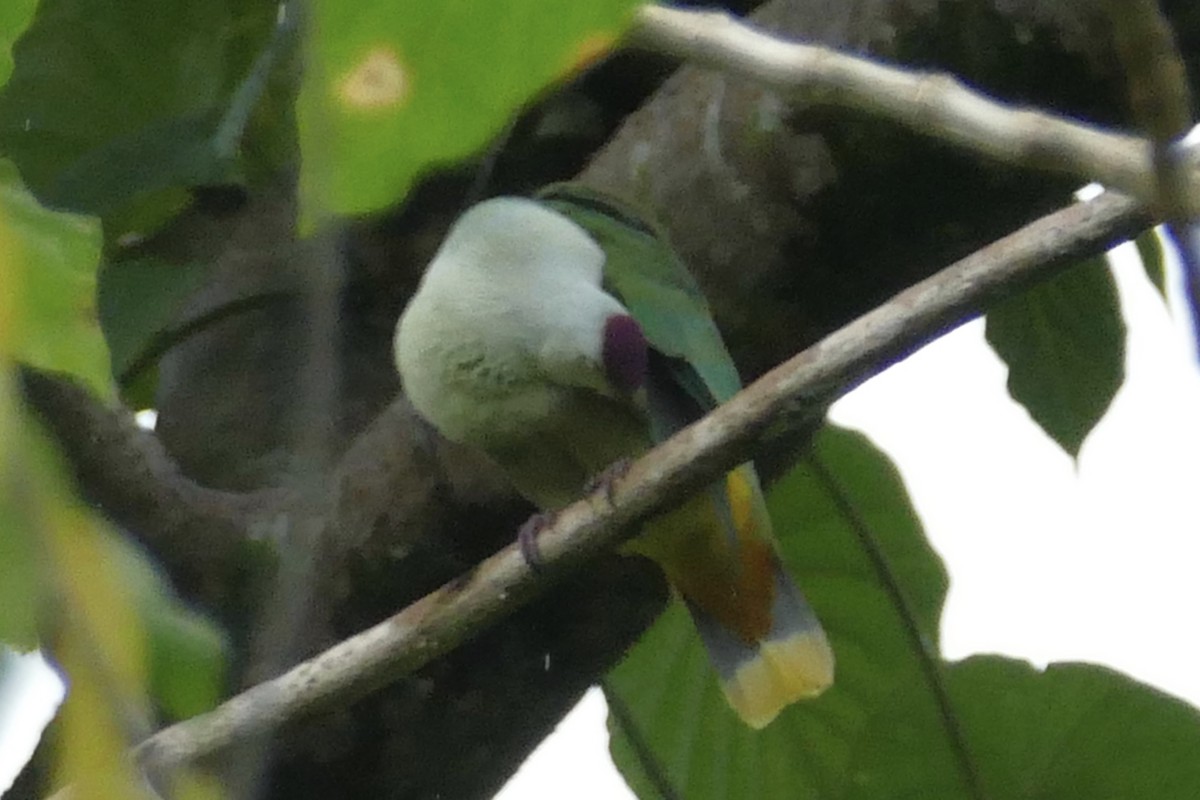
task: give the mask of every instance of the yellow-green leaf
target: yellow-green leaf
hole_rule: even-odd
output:
[[[479,150],[504,127],[515,111],[550,83],[566,78],[608,50],[627,26],[637,0],[506,0],[502,2],[395,3],[388,0],[368,0],[348,6],[335,0],[317,0],[306,8],[311,14],[307,64],[299,108],[302,195],[305,219],[314,220],[327,213],[354,214],[386,207],[402,198],[419,174],[431,166],[460,160]]]
[[[97,395],[111,395],[109,356],[99,326],[95,303],[96,271],[100,256],[101,230],[96,219],[45,209],[23,186],[12,163],[0,159],[0,285],[4,298],[0,307],[0,357],[49,370],[67,372],[85,382]]]

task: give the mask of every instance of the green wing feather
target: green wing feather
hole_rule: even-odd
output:
[[[707,301],[690,273],[671,246],[665,233],[648,222],[646,216],[627,204],[576,183],[551,184],[538,194],[538,199],[585,229],[606,252],[605,285],[631,311],[652,347],[665,356],[672,376],[704,411],[732,397],[741,387],[740,378],[713,319]]]

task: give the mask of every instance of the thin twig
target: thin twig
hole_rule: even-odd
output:
[[[1169,23],[1161,11],[1157,0],[1107,0],[1105,6],[1112,25],[1115,48],[1125,69],[1127,85],[1135,120],[1151,137],[1160,214],[1166,221],[1167,233],[1178,249],[1183,267],[1185,292],[1197,337],[1196,346],[1200,354],[1200,192],[1189,180],[1190,172],[1183,138],[1193,123],[1193,93],[1188,81],[1186,67]]]
[[[1186,68],[1169,23],[1160,10],[1158,0],[1106,0],[1105,9],[1109,18],[1116,52],[1123,66],[1134,118],[1155,142],[1178,138],[1191,125],[1191,92],[1188,85]]]
[[[1168,219],[1190,218],[1197,215],[1196,195],[1189,191],[1187,167],[1172,155],[1172,147],[1192,126],[1192,96],[1183,59],[1169,24],[1159,9],[1157,0],[1107,0],[1105,6],[1111,25],[1115,50],[1124,67],[1127,87],[1134,119],[1139,127],[1149,136],[1153,147],[1153,163],[1162,215]]]
[[[305,715],[358,698],[444,654],[530,599],[551,579],[631,534],[634,524],[697,490],[751,455],[767,438],[809,421],[811,413],[931,340],[977,315],[991,302],[1054,272],[1079,257],[1095,254],[1147,227],[1151,222],[1131,198],[1108,193],[1095,200],[1074,205],[1039,220],[912,287],[773,370],[725,404],[633,464],[625,477],[616,481],[609,500],[588,497],[564,509],[538,539],[544,567],[533,573],[514,544],[486,560],[470,573],[427,596],[383,622],[336,645],[278,677],[251,688],[211,712],[161,730],[137,748],[137,754],[149,768],[173,767],[228,747]]]
[[[979,152],[1004,162],[1077,177],[1081,183],[1095,181],[1150,203],[1156,198],[1156,183],[1150,142],[1036,110],[1003,104],[970,89],[949,74],[913,72],[820,46],[786,41],[757,30],[723,12],[690,11],[648,4],[640,9],[629,38],[632,44],[754,79],[790,97],[811,103],[856,110],[878,116],[954,145]],[[1188,168],[1188,185],[1197,186],[1197,172]]]
[[[804,460],[826,489],[834,505],[853,531],[888,597],[900,618],[911,649],[915,654],[926,683],[937,707],[939,718],[968,795],[975,800],[985,800],[986,796],[967,743],[963,728],[956,714],[943,678],[940,661],[937,654],[932,652],[917,622],[915,614],[895,576],[895,572],[868,523],[858,511],[837,479],[814,453],[809,453]]]

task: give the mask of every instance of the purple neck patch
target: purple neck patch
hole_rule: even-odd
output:
[[[613,315],[606,319],[603,332],[602,359],[607,377],[612,386],[622,393],[631,394],[644,384],[648,367],[648,356],[647,343],[640,326],[631,315]]]

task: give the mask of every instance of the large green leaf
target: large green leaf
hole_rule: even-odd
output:
[[[1044,672],[1000,657],[975,657],[953,665],[938,660],[935,633],[946,583],[940,564],[924,542],[893,468],[860,436],[828,427],[817,438],[814,457],[775,486],[769,497],[776,522],[799,535],[782,535],[784,553],[829,632],[839,662],[834,688],[816,701],[794,705],[760,733],[744,727],[725,707],[685,613],[675,604],[608,679],[612,755],[638,797],[701,800],[752,797],[815,797],[848,800],[1005,800],[1155,798],[1178,800],[1200,796],[1200,711],[1109,670],[1092,665],[1053,665]]]
[[[1009,367],[1008,388],[1011,396],[1025,407],[1034,420],[1072,456],[1076,456],[1086,436],[1104,414],[1124,379],[1125,329],[1115,283],[1103,256],[1087,260],[989,310],[986,325],[986,339]]]
[[[311,17],[307,64],[299,109],[304,216],[311,220],[329,213],[365,213],[397,202],[423,170],[470,156],[501,131],[517,109],[552,81],[565,77],[606,50],[627,25],[637,0],[508,0],[504,2],[396,3],[389,0],[366,0],[350,5],[334,0],[316,0],[307,7]]]
[[[851,745],[899,686],[933,706],[918,639],[933,649],[947,580],[941,564],[924,539],[895,468],[861,435],[830,427],[818,434],[813,451],[817,465],[800,465],[770,490],[768,498],[784,558],[823,622],[838,659],[835,686],[818,700],[794,705],[763,731],[750,731],[727,707],[685,612],[675,603],[607,680],[612,704],[625,712],[641,747],[635,747],[621,725],[611,718],[613,757],[641,798],[657,797],[653,780],[642,768],[648,758],[679,795],[694,800],[755,797],[838,797],[853,780]],[[873,535],[869,548],[843,510],[841,497],[851,502]],[[890,576],[905,598],[902,609],[882,578],[875,554],[889,562]],[[832,492],[828,476],[840,487]]]
[[[176,186],[233,179],[239,170],[239,139],[266,78],[253,68],[274,26],[278,4],[264,0],[214,0],[186,3],[161,3],[150,0],[41,0],[33,23],[14,49],[15,71],[0,98],[0,148],[18,164],[27,183],[47,204],[102,214],[119,209],[143,195]]]
[[[981,795],[989,800],[1030,800],[1045,798],[1096,800],[1151,798],[1158,800],[1192,800],[1200,795],[1200,711],[1112,671],[1092,664],[1053,664],[1043,673],[1025,663],[992,656],[980,656],[947,666],[944,673],[954,711],[963,729]],[[971,800],[956,770],[954,755],[929,734],[941,724],[913,694],[900,689],[869,723],[869,732],[854,746],[853,769],[858,778],[845,797],[860,800],[891,798]]]
[[[0,356],[45,369],[67,372],[84,381],[95,393],[108,397],[110,390],[108,353],[98,323],[94,299],[96,268],[99,260],[101,237],[99,225],[95,219],[47,210],[24,189],[11,163],[0,159],[0,286],[5,294],[0,334]]]

